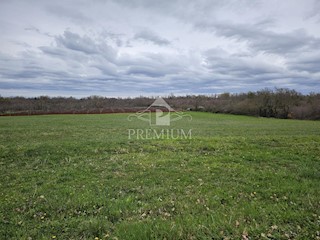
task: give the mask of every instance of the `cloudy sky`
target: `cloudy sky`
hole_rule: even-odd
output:
[[[208,94],[226,92],[243,92],[265,88],[282,87],[293,89],[304,93],[320,92],[320,1],[316,0],[166,0],[76,0],[72,1],[18,0],[0,0],[0,95],[5,96],[71,96],[80,97],[93,95],[116,96],[163,95]]]

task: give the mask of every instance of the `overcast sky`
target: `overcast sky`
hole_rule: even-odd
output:
[[[283,87],[293,89],[303,93],[320,92],[320,0],[314,0],[167,0],[101,0],[73,1],[0,0],[0,95],[5,96],[69,96],[80,97],[93,95],[116,96],[163,95],[209,94],[227,92],[245,92],[264,88]]]

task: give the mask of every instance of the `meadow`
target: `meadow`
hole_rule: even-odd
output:
[[[128,139],[128,129],[138,129],[151,128],[147,123],[139,120],[128,121],[127,114],[21,116],[0,118],[0,167],[1,171],[0,188],[0,239],[190,239],[320,239],[320,121],[312,121],[272,119],[241,116],[192,112],[192,122],[181,120],[172,123],[171,128],[192,129],[192,139]]]

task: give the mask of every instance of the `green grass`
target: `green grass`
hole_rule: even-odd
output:
[[[138,120],[129,122],[126,114],[92,115],[65,115],[10,117],[0,117],[0,163],[1,173],[0,188],[0,239],[159,239],[320,239],[320,122],[271,119],[204,113],[192,113],[193,121],[174,121],[173,128],[192,129],[192,139],[128,140],[128,128],[150,128],[146,123]]]

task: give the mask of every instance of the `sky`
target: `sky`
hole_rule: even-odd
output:
[[[152,96],[214,94],[226,92],[237,93],[260,90],[264,88],[290,88],[303,93],[320,92],[320,1],[315,0],[176,0],[49,0],[0,0],[0,96],[23,96],[28,97],[45,96],[85,97],[95,95],[110,97]]]

